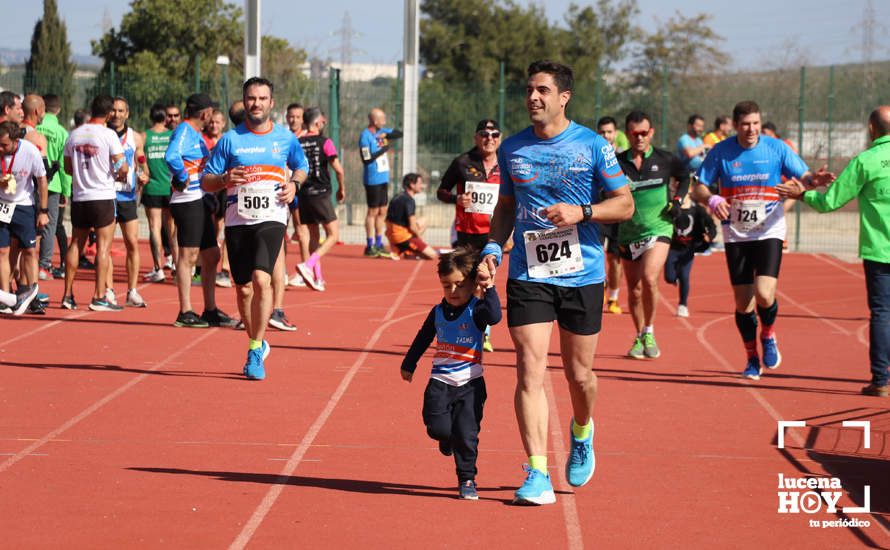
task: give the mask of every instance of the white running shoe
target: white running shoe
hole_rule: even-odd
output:
[[[168,255],[166,258],[166,262],[162,269],[173,270],[175,270],[175,264],[174,264],[172,255]]]
[[[105,296],[105,300],[109,303],[116,306],[118,305],[116,299],[116,295],[113,289],[111,288],[107,288],[106,291]]]
[[[128,291],[126,299],[126,305],[129,307],[133,307],[142,308],[146,307],[146,304],[141,296],[138,292],[137,289],[133,288]]]
[[[147,282],[151,282],[156,283],[164,282],[166,278],[163,268],[158,268],[152,270],[143,276],[143,280]]]
[[[322,280],[320,286],[318,281],[316,280],[315,275],[312,268],[310,268],[306,263],[301,263],[296,266],[299,273],[308,285],[315,290],[320,291],[324,291],[324,284]]]
[[[689,317],[689,311],[686,305],[678,305],[677,310],[676,316],[679,317],[685,318]]]
[[[297,287],[301,287],[305,288],[306,284],[303,278],[299,272],[291,277],[288,282],[289,286]]]
[[[227,271],[222,271],[217,273],[215,281],[216,286],[227,288],[230,288],[234,285],[229,274]]]

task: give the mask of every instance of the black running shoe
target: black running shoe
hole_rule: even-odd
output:
[[[210,326],[208,322],[199,317],[194,311],[189,311],[182,313],[181,311],[173,325],[177,327],[196,328],[207,328]]]
[[[233,319],[221,310],[218,308],[214,310],[206,310],[202,313],[201,318],[204,321],[210,326],[215,327],[224,327],[233,328],[238,324],[237,320]]]

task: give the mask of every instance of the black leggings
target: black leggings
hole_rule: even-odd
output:
[[[665,264],[664,273],[664,278],[666,282],[673,285],[679,283],[679,305],[688,305],[688,299],[690,287],[690,276],[694,258],[694,249],[690,247],[687,249],[677,249],[671,248]]]

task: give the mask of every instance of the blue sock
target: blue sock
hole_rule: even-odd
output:
[[[368,238],[366,239],[367,243],[367,247],[369,248],[373,246],[373,240],[372,238]]]
[[[382,248],[382,237],[381,235],[377,235],[375,238],[375,240],[374,245],[379,248]]]

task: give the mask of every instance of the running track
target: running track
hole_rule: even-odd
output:
[[[630,317],[606,315],[596,360],[601,390],[595,416],[598,468],[590,485],[570,492],[562,473],[570,407],[554,338],[548,388],[551,399],[551,464],[559,500],[555,506],[531,508],[509,506],[524,460],[512,410],[513,356],[505,323],[494,328],[495,353],[486,355],[487,402],[480,447],[479,502],[456,501],[453,465],[426,436],[419,415],[429,358],[411,386],[400,379],[397,366],[424,316],[441,295],[431,262],[365,260],[357,247],[342,246],[324,261],[329,291],[289,290],[285,307],[298,333],[271,332],[266,382],[246,382],[240,374],[246,346],[244,333],[225,329],[193,330],[172,327],[178,305],[170,282],[143,286],[149,309],[100,314],[87,311],[92,272],[82,273],[74,291],[82,310],[59,310],[60,280],[40,285],[54,300],[45,317],[0,318],[0,531],[8,548],[248,548],[346,547],[389,548],[457,547],[538,548],[845,548],[890,546],[890,401],[857,394],[867,379],[867,313],[861,267],[824,256],[786,254],[781,280],[778,334],[785,363],[756,384],[740,380],[742,353],[734,325],[722,254],[696,258],[689,322],[672,317],[675,289],[664,287],[655,330],[664,355],[654,362],[623,359],[632,334]],[[871,514],[777,514],[777,474],[787,477],[837,476],[845,486],[839,505],[862,506],[862,486],[869,483]],[[870,521],[869,528],[812,528],[807,521],[845,518]],[[808,420],[808,428],[787,430],[785,450],[777,449],[776,420]],[[842,420],[870,420],[871,449],[863,449],[859,430],[841,427]],[[232,289],[218,289],[219,302],[225,311],[236,313]]]

